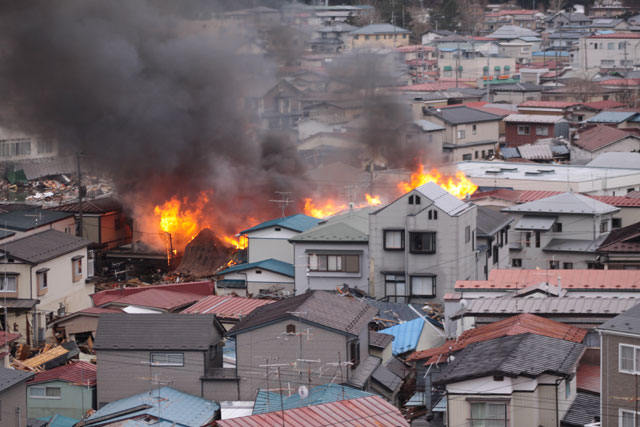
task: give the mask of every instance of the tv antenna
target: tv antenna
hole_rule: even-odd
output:
[[[276,191],[275,193],[280,196],[280,199],[275,200],[275,199],[268,201],[273,203],[277,203],[282,212],[282,217],[285,217],[285,211],[287,206],[295,200],[289,198],[289,197],[292,193],[293,192]]]

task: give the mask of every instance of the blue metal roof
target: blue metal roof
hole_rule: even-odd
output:
[[[243,271],[254,268],[259,268],[294,278],[294,266],[292,264],[271,258],[252,263],[237,264],[219,272],[218,275],[228,274],[234,272]]]
[[[112,402],[97,411],[85,421],[85,426],[91,426],[93,420],[131,409],[143,405],[150,405],[149,408],[114,417],[108,421],[126,420],[142,415],[149,415],[159,418],[163,423],[153,425],[200,426],[212,421],[214,415],[221,407],[215,402],[206,400],[196,396],[181,392],[170,387],[163,387],[157,390],[153,390],[152,393],[146,392]],[[132,424],[124,424],[135,426],[135,420]]]
[[[301,232],[305,231],[315,226],[323,220],[302,214],[296,214],[289,216],[275,219],[267,221],[240,232],[239,234],[245,234],[267,228],[277,226],[289,229],[294,231]]]
[[[306,399],[302,399],[297,393],[290,396],[282,396],[282,405],[285,410],[307,406],[316,405],[357,398],[372,396],[372,394],[347,386],[343,386],[334,383],[314,387],[309,390],[309,394]],[[254,405],[253,415],[277,411],[281,411],[281,396],[277,393],[259,390]]]
[[[632,112],[623,112],[607,111],[603,111],[585,121],[591,123],[621,123],[630,119],[634,118],[638,113]]]
[[[421,317],[413,320],[378,331],[386,334],[393,335],[394,339],[392,343],[392,352],[393,356],[402,354],[416,349],[420,336],[424,327],[424,321]]]
[[[545,51],[547,52],[541,51],[537,51],[532,53],[532,56],[541,57],[545,56],[551,58],[551,57],[555,57],[557,52],[557,56],[562,57],[570,57],[570,52],[566,51]]]
[[[72,427],[80,420],[64,416],[58,415],[56,415],[37,418],[39,420],[48,422],[47,427]]]

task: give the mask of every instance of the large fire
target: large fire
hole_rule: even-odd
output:
[[[304,213],[307,215],[318,218],[325,218],[346,210],[350,207],[348,204],[343,202],[339,202],[333,199],[328,199],[317,205],[311,198],[305,198]],[[366,201],[354,205],[353,208],[360,208],[368,206],[376,206],[382,203],[379,195],[373,196],[369,194],[365,194]]]
[[[409,182],[400,182],[397,186],[400,192],[404,194],[420,186],[430,182],[434,182],[447,191],[458,198],[463,199],[472,194],[477,190],[478,186],[468,179],[462,171],[457,171],[455,176],[443,176],[442,173],[433,167],[429,172],[425,172],[425,167],[421,164],[417,170],[411,174]]]

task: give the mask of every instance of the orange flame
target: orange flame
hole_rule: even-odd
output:
[[[424,165],[419,165],[418,170],[412,173],[410,177],[410,182],[401,182],[397,184],[398,188],[403,194],[408,192],[415,188],[430,182],[434,182],[447,191],[459,199],[463,199],[467,196],[472,194],[477,190],[478,186],[468,179],[462,171],[457,171],[455,176],[444,176],[435,168],[431,169],[429,172],[425,173]]]
[[[365,194],[365,196],[367,203],[368,206],[377,206],[381,204],[382,203],[379,195],[372,196],[369,194]]]
[[[349,208],[348,204],[336,201],[332,199],[328,199],[319,206],[310,198],[305,198],[304,211],[306,215],[312,216],[318,218],[325,218],[346,210]],[[353,206],[355,208],[362,208],[368,206],[376,206],[382,203],[380,196],[378,195],[373,196],[369,194],[365,194],[366,201]]]
[[[222,240],[237,249],[245,249],[248,245],[248,240],[246,236],[242,235],[237,238],[236,238],[232,236],[224,236],[223,235]]]

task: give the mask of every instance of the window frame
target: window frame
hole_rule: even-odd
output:
[[[81,280],[83,276],[83,272],[82,265],[83,256],[76,256],[78,257],[74,257],[71,259],[72,267],[72,280],[74,283],[79,281]]]
[[[456,135],[458,140],[462,139],[466,139],[466,130],[464,129],[460,130],[458,130],[456,131]]]
[[[528,125],[517,125],[517,135],[524,136],[529,136],[530,134],[530,126]],[[525,132],[526,130],[526,134]]]
[[[17,293],[18,285],[18,275],[14,274],[8,274],[4,275],[4,273],[0,273],[0,294],[12,294]],[[8,284],[9,280],[8,279],[13,279],[13,283],[14,289],[10,290],[4,286],[5,278],[6,278]]]
[[[512,268],[521,268],[522,266],[522,258],[514,258],[511,260],[511,264]]]
[[[545,126],[536,126],[535,131],[536,136],[548,136],[549,134],[549,128]]]
[[[405,249],[405,230],[403,229],[383,229],[383,249],[387,251],[404,251]],[[401,237],[400,247],[398,248],[391,248],[387,246],[387,233],[400,233]]]
[[[388,272],[383,274],[384,278],[384,288],[385,296],[387,300],[392,301],[388,298],[395,298],[392,302],[397,301],[398,297],[405,299],[408,297],[407,292],[407,282],[405,273],[396,273]],[[403,284],[404,294],[398,294],[398,284]],[[394,289],[394,294],[388,293],[388,286],[393,285]],[[388,278],[393,275],[393,280]]]
[[[42,296],[48,292],[48,273],[49,269],[48,268],[46,269],[41,269],[44,271],[36,271],[36,276],[37,294],[38,296]]]
[[[469,426],[473,427],[478,426],[485,425],[487,421],[504,422],[505,426],[509,426],[508,409],[509,400],[489,400],[475,399],[469,401]],[[486,415],[486,405],[490,404],[493,405],[500,405],[504,406],[504,410],[500,412],[505,418],[496,419],[484,418],[480,419],[476,419],[472,418],[472,404],[485,404],[485,417]],[[475,424],[474,421],[479,422],[478,424]]]
[[[62,399],[62,391],[61,387],[49,387],[42,385],[34,385],[29,387],[29,398],[38,399],[58,400]],[[50,396],[46,394],[49,389],[54,390],[59,390],[59,396]],[[40,396],[34,396],[32,393],[34,389],[42,389],[44,392],[44,394]]]
[[[361,274],[360,260],[361,256],[360,254],[332,253],[308,253],[308,271],[318,273],[338,273],[357,274]],[[350,257],[357,257],[357,271],[348,271],[347,266],[349,264],[347,260]],[[336,269],[330,269],[330,257],[334,257]],[[321,257],[325,257],[324,268],[321,268],[321,262],[319,261]],[[315,269],[311,260],[314,256],[316,256]],[[337,267],[339,263],[341,267]]]
[[[417,274],[415,275],[410,275],[409,278],[409,287],[410,285],[409,294],[410,297],[423,298],[431,298],[436,297],[437,287],[437,276],[429,274]],[[414,293],[414,278],[431,278],[431,294],[422,294]]]
[[[437,233],[434,231],[413,231],[409,233],[409,250],[411,254],[435,254],[437,251]],[[414,249],[414,236],[418,235],[426,235],[427,238],[431,240],[431,249]]]
[[[637,427],[637,421],[639,415],[640,417],[640,412],[636,412],[632,410],[624,408],[619,408],[619,421],[618,425],[621,427],[624,425],[623,422],[623,417],[625,413],[629,414],[632,416],[636,415],[635,416],[633,422],[633,427]]]
[[[150,366],[157,367],[185,367],[184,360],[184,352],[149,352],[149,360]],[[155,355],[163,355],[167,356],[167,362],[154,362],[153,359]],[[178,355],[182,358],[182,363],[168,362],[168,356],[175,356]]]

